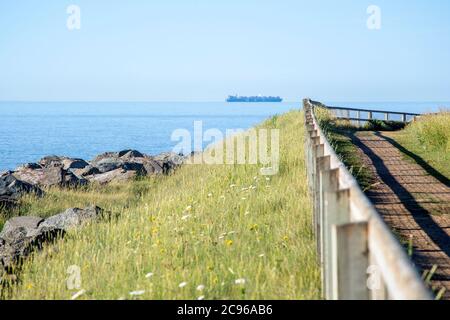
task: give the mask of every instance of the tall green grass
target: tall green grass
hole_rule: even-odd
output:
[[[7,299],[69,299],[77,292],[82,292],[80,299],[320,299],[320,277],[311,225],[311,205],[307,191],[304,152],[304,133],[303,114],[297,110],[266,121],[261,127],[280,129],[280,170],[277,176],[267,177],[259,175],[260,165],[186,165],[169,177],[153,178],[101,188],[95,187],[73,191],[53,190],[42,200],[25,199],[27,211],[45,215],[70,207],[97,204],[118,215],[117,219],[89,225],[70,234],[53,245],[49,245],[26,262],[19,275],[20,281],[7,294]],[[70,290],[67,286],[68,268],[73,265],[79,266],[81,271],[81,287]]]
[[[315,114],[321,128],[326,137],[340,159],[348,169],[350,173],[354,176],[358,183],[365,192],[373,186],[373,176],[371,172],[362,161],[357,149],[352,140],[352,136],[358,131],[366,130],[373,125],[371,125],[361,128],[354,126],[350,121],[344,120],[336,120],[331,111],[325,108],[320,107],[315,109]]]
[[[423,116],[410,124],[401,132],[395,138],[404,148],[420,157],[443,175],[450,179],[450,111],[444,110],[437,114],[432,114]]]

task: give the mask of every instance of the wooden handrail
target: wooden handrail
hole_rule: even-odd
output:
[[[392,111],[380,110],[367,109],[351,108],[345,107],[327,106],[323,106],[329,109],[335,110],[354,111],[377,113],[381,113],[385,114],[386,113],[400,115],[415,116],[419,116],[422,114],[405,112]]]

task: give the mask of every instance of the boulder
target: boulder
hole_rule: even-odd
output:
[[[67,232],[74,228],[82,226],[86,223],[89,222],[95,221],[103,217],[104,212],[100,207],[92,206],[84,209],[74,208],[68,209],[62,213],[56,215],[48,218],[44,220],[40,223],[38,228],[41,232],[46,231],[57,230],[61,230]]]
[[[89,163],[82,159],[81,159],[66,158],[62,160],[63,169],[65,170],[76,169],[83,169],[89,166]]]
[[[28,183],[32,185],[44,187],[59,186],[75,186],[87,184],[87,180],[79,177],[70,171],[63,169],[63,166],[56,165],[56,162],[49,162],[56,166],[50,165],[36,169],[32,169],[28,167],[23,166],[18,168],[17,170],[13,172],[14,177],[20,180]]]
[[[147,175],[156,175],[163,174],[164,172],[163,167],[163,163],[156,161],[152,159],[146,159],[146,160],[143,164],[146,176]]]
[[[44,219],[37,217],[26,216],[12,218],[6,222],[0,236],[0,264],[2,268],[0,268],[0,276],[2,272],[11,272],[13,266],[19,264],[36,249],[40,249],[44,243],[53,241],[58,237],[62,237],[67,232],[74,228],[82,226],[91,221],[95,221],[103,217],[104,213],[102,209],[94,206],[83,209],[72,208],[54,216]]]
[[[108,158],[104,158],[97,162],[94,162],[93,165],[95,167],[101,172],[99,173],[104,173],[115,170],[122,167],[124,163],[121,159],[114,157],[110,157]]]
[[[9,207],[15,204],[23,194],[30,193],[34,193],[39,196],[43,196],[43,191],[39,188],[29,183],[20,180],[15,177],[12,172],[8,172],[3,174],[0,178],[0,207],[5,206]]]
[[[119,157],[119,153],[117,152],[106,152],[101,154],[100,154],[95,157],[91,162],[92,165],[104,159],[109,158],[117,158]]]
[[[129,159],[130,158],[143,158],[145,157],[144,154],[143,154],[136,150],[123,150],[118,153],[118,157],[123,158]]]
[[[44,220],[43,218],[28,216],[20,216],[18,217],[14,217],[8,220],[4,225],[3,229],[0,233],[0,237],[4,242],[8,242],[10,243],[15,241],[19,238],[31,233],[31,232],[38,228],[39,224]]]
[[[152,158],[154,160],[162,164],[164,174],[167,174],[171,172],[175,169],[183,164],[185,160],[185,156],[181,155],[171,152],[165,152],[167,153],[162,153]]]
[[[89,165],[89,163],[88,163],[82,159],[65,157],[55,156],[48,156],[43,158],[39,161],[39,165],[42,167],[60,167],[65,170],[74,169],[82,169]],[[39,168],[35,168],[33,169],[37,169]]]
[[[127,181],[136,177],[139,174],[135,171],[128,171],[121,168],[115,170],[96,175],[88,176],[86,176],[86,180],[87,179],[91,182],[95,182],[101,184],[106,184],[112,182],[122,182]]]
[[[82,169],[70,169],[70,171],[79,177],[84,177],[100,173],[99,169],[91,165],[88,165],[88,166]]]

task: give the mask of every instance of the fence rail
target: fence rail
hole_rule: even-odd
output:
[[[348,120],[352,121],[365,122],[370,121],[375,119],[374,114],[382,114],[382,120],[389,121],[395,119],[390,115],[396,115],[401,117],[394,120],[396,121],[405,123],[415,119],[422,114],[413,113],[390,111],[383,110],[365,109],[353,108],[330,106],[326,106],[317,102],[311,101],[313,103],[324,107],[333,112],[334,116],[338,119]],[[354,116],[351,116],[353,112]],[[362,116],[365,115],[365,117]]]
[[[313,223],[322,272],[323,297],[332,300],[366,300],[370,299],[377,300],[393,299],[408,300],[425,300],[433,298],[408,256],[372,204],[362,191],[354,178],[337,156],[320,127],[314,113],[314,107],[322,105],[305,98],[304,103],[306,130],[305,145],[309,188],[313,201]]]

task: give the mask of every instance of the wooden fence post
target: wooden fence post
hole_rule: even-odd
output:
[[[337,300],[368,300],[370,296],[367,284],[368,252],[368,222],[360,222],[341,225],[334,225],[332,229],[332,243],[334,248],[333,253],[333,271],[334,275],[333,279],[335,283],[333,287],[334,291],[332,296]]]
[[[333,275],[332,271],[333,249],[331,242],[332,225],[350,223],[350,206],[349,202],[350,194],[350,189],[339,190],[339,176],[340,168],[335,168],[321,174],[324,190],[324,206],[323,210],[324,220],[324,255],[324,263],[325,287],[325,298],[329,300],[333,299]]]
[[[326,200],[326,195],[327,183],[329,179],[325,177],[330,169],[331,159],[329,155],[321,157],[319,159],[318,157],[317,166],[319,177],[319,188],[318,186],[319,194],[318,209],[320,229],[321,259],[320,258],[321,266],[321,271],[322,285],[323,295],[325,298],[325,294],[327,285],[325,273],[325,253],[327,249],[327,244],[325,241],[327,229],[326,228],[326,214],[325,210]]]

